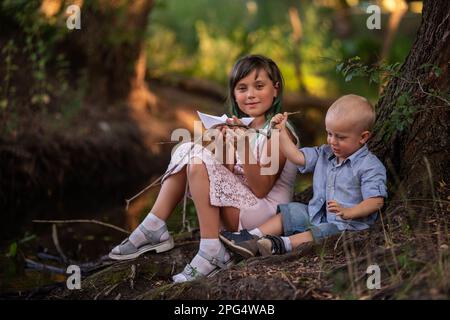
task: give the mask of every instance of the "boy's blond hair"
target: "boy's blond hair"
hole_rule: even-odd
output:
[[[334,117],[344,118],[346,120],[352,123],[358,130],[365,131],[371,131],[375,121],[375,112],[373,107],[369,101],[364,97],[352,94],[348,94],[350,95],[345,95],[336,100],[329,108],[326,115],[327,118]]]

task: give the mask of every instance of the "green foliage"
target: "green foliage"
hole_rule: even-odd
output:
[[[448,105],[450,103],[444,93],[438,92],[432,88],[428,91],[423,90],[418,79],[410,80],[403,78],[399,71],[401,66],[399,62],[388,64],[384,63],[368,65],[362,62],[360,56],[356,56],[346,60],[337,62],[336,68],[336,72],[342,74],[346,82],[348,82],[357,77],[361,77],[369,79],[369,84],[375,84],[379,85],[383,88],[392,78],[397,78],[408,83],[417,85],[419,90],[425,95],[439,99]],[[403,92],[397,96],[395,104],[390,115],[383,124],[381,129],[385,142],[389,140],[394,134],[402,132],[406,129],[413,123],[414,117],[419,108],[412,99],[411,93],[407,92]],[[418,69],[424,69],[424,71],[432,73],[435,77],[439,77],[443,74],[440,67],[430,64],[424,64]]]
[[[173,230],[175,233],[180,232],[185,228],[194,229],[198,228],[198,221],[195,206],[192,200],[188,199],[186,205],[186,217],[185,226],[183,226],[183,203],[180,203],[176,208],[174,212],[170,217],[167,222],[169,230]]]
[[[22,245],[36,239],[36,235],[28,232],[29,231],[26,231],[22,238],[16,241],[11,242],[8,248],[8,252],[6,253],[6,257],[9,258],[14,258],[17,256],[19,248],[19,245]]]
[[[198,0],[186,2],[171,1],[158,2],[151,15],[151,21],[148,31],[148,46],[149,50],[148,65],[149,71],[152,76],[177,73],[214,80],[225,85],[228,74],[237,57],[250,53],[260,53],[271,57],[277,62],[284,76],[287,90],[297,91],[299,87],[299,80],[296,73],[296,55],[300,56],[301,79],[308,92],[318,95],[328,94],[333,87],[326,79],[327,74],[332,74],[335,65],[318,57],[317,52],[324,56],[339,56],[340,41],[333,37],[331,19],[323,19],[332,17],[333,12],[302,1],[282,1],[278,2],[258,1],[250,1],[244,2],[239,0],[223,1]],[[303,28],[303,35],[299,46],[292,41],[292,28],[288,14],[290,6],[298,8]]]
[[[419,270],[422,265],[418,263],[419,262],[413,259],[412,250],[411,248],[406,247],[404,252],[403,253],[398,255],[397,257],[398,265],[399,263],[399,268],[403,270],[403,272],[407,273],[408,274],[413,274],[419,271]]]
[[[347,270],[339,270],[332,273],[331,276],[333,280],[332,282],[333,284],[332,292],[339,295],[346,295],[342,298],[347,299],[351,299],[353,298],[349,292],[350,292],[351,285],[349,277]]]
[[[395,133],[404,131],[412,123],[414,119],[414,115],[417,109],[417,107],[413,105],[410,95],[407,93],[402,93],[397,99],[394,107],[390,117],[384,124],[383,128],[384,138],[386,142]]]
[[[378,88],[361,82],[350,82],[355,77],[363,74],[365,70],[349,70],[344,81],[334,73],[335,62],[356,55],[360,57],[360,63],[368,64],[377,61],[382,47],[382,36],[364,28],[366,15],[350,14],[348,23],[351,27],[351,37],[342,37],[334,32],[336,12],[333,5],[319,5],[313,2],[294,0],[269,1],[259,0],[247,1],[233,0],[229,1],[207,0],[196,0],[181,2],[175,0],[157,1],[151,15],[148,33],[149,52],[148,65],[149,74],[156,77],[173,74],[182,74],[204,78],[226,84],[226,78],[232,64],[237,57],[250,53],[260,53],[271,57],[277,62],[284,76],[287,91],[298,91],[301,86],[305,88],[306,92],[318,96],[337,96],[344,92],[355,92],[374,99],[378,98]],[[401,46],[393,43],[394,58],[401,61],[410,49],[414,35],[399,29],[398,35],[402,40]],[[302,32],[298,43],[293,40],[293,31],[288,10],[292,7],[298,9]],[[370,80],[371,84],[382,82],[383,77],[373,74]],[[420,19],[410,19],[418,23]],[[364,4],[358,5],[364,10]],[[301,76],[298,75],[298,65]]]
[[[14,258],[16,256],[17,252],[17,242],[14,242],[10,244],[8,252],[6,255],[8,258]]]
[[[436,77],[440,77],[442,74],[442,70],[440,67],[433,64],[427,63],[420,65],[419,69],[423,69],[425,71],[429,71]]]
[[[69,64],[65,56],[59,53],[58,44],[69,32],[65,25],[65,19],[58,19],[58,15],[51,18],[45,17],[40,10],[41,1],[27,1],[5,0],[0,5],[1,28],[10,28],[4,31],[10,36],[0,51],[0,70],[5,70],[0,79],[0,121],[2,129],[1,134],[11,135],[16,133],[20,125],[21,118],[38,113],[46,113],[51,102],[58,98],[63,98],[68,89],[68,74]]]
[[[356,56],[343,61],[338,61],[338,64],[336,66],[336,72],[341,73],[345,80],[345,82],[350,82],[353,78],[358,77],[369,78],[369,84],[373,84],[382,85],[388,82],[389,79],[394,76],[399,76],[398,71],[401,65],[398,61],[392,64],[387,64],[385,63],[368,65],[362,61],[359,56]]]
[[[2,86],[0,86],[0,112],[4,111],[9,105],[12,109],[14,103],[12,97],[16,89],[11,83],[11,80],[15,71],[19,68],[15,65],[13,61],[13,56],[17,53],[17,48],[14,40],[10,39],[2,49],[1,52],[4,57],[5,72],[2,83]]]
[[[202,21],[197,21],[195,25],[199,41],[199,46],[196,61],[196,68],[193,75],[203,78],[210,78],[222,83],[226,83],[227,76],[224,70],[230,70],[233,64],[240,52],[240,48],[234,45],[233,41],[223,35],[219,30],[215,30]]]
[[[194,67],[194,62],[191,58],[187,56],[186,48],[177,41],[177,34],[165,26],[154,26],[152,30],[154,30],[154,34],[147,42],[147,51],[152,54],[147,55],[147,64],[148,68],[151,72],[152,76],[159,77],[168,73],[191,74]]]
[[[18,50],[14,40],[10,39],[2,49],[0,54],[4,57],[3,61],[5,73],[2,80],[1,78],[0,95],[0,116],[6,118],[5,124],[3,126],[2,134],[11,134],[17,129],[17,114],[15,111],[16,100],[15,98],[16,88],[14,85],[12,80],[14,75],[18,69],[18,66],[14,63],[13,58]]]

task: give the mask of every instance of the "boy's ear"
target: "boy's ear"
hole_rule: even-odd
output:
[[[363,133],[362,131],[360,142],[361,144],[365,144],[367,142],[371,135],[371,132],[369,131],[364,131]]]

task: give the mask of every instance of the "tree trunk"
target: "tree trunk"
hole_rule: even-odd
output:
[[[73,59],[78,60],[81,68],[85,67],[87,71],[87,81],[89,85],[87,94],[88,100],[96,104],[100,102],[112,103],[124,101],[128,98],[133,82],[140,76],[136,74],[136,65],[142,52],[142,41],[144,40],[149,14],[153,5],[153,0],[120,0],[116,1],[99,0],[95,1],[88,1],[83,5],[81,13],[81,30],[73,32],[66,41],[72,50]]]
[[[299,92],[305,94],[307,90],[304,84],[303,79],[301,68],[302,59],[300,53],[300,49],[303,31],[302,30],[302,25],[299,14],[298,9],[294,6],[289,7],[289,15],[290,21],[292,28],[292,33],[291,37],[292,41],[292,52],[294,63],[295,75],[297,79]]]
[[[387,164],[389,179],[394,185],[390,190],[397,190],[394,198],[409,199],[416,198],[433,199],[437,197],[436,188],[442,196],[448,197],[450,147],[449,132],[449,102],[450,82],[449,71],[450,49],[450,2],[446,0],[424,1],[422,16],[422,22],[417,34],[416,39],[404,63],[400,68],[398,77],[393,77],[387,86],[383,96],[377,104],[377,120],[374,131],[375,135],[370,142],[371,149]],[[389,134],[386,124],[390,124],[396,120],[393,116],[401,105],[405,105],[405,99],[398,99],[403,95],[408,97],[407,108],[415,108],[410,125],[403,130]],[[432,65],[437,66],[443,71],[440,75],[433,71]],[[440,96],[435,98],[436,93]]]

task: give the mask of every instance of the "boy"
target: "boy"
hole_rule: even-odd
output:
[[[282,254],[293,250],[303,243],[314,241],[318,242],[325,238],[338,234],[345,230],[356,231],[369,228],[377,218],[377,211],[382,207],[387,196],[386,185],[386,168],[368,149],[366,143],[370,137],[375,118],[373,107],[365,98],[355,95],[346,95],[334,102],[327,111],[325,122],[328,144],[317,147],[298,149],[292,141],[286,128],[287,114],[277,114],[271,120],[280,131],[280,151],[292,162],[296,164],[301,173],[313,172],[313,197],[307,205],[294,202],[278,205],[277,214],[260,226],[250,231],[245,230],[235,233],[225,231],[220,234],[220,238],[228,248],[246,258],[260,255]]]

